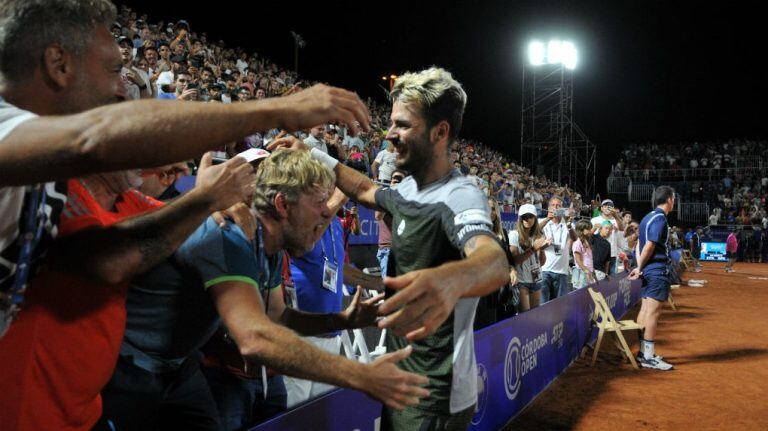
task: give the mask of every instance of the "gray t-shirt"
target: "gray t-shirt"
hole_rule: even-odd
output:
[[[455,169],[439,180],[420,189],[413,177],[407,177],[395,188],[379,188],[375,195],[377,205],[392,215],[392,242],[387,273],[391,276],[397,276],[416,270],[435,267],[447,262],[462,259],[464,243],[476,235],[494,236],[491,230],[490,210],[486,199],[479,190]],[[402,369],[430,377],[430,383],[426,386],[431,395],[420,402],[416,409],[444,413],[455,413],[476,404],[477,392],[476,364],[474,349],[473,324],[478,298],[463,298],[457,303],[453,313],[430,337],[412,343],[387,331],[386,345],[389,352],[413,345],[412,355],[398,363]]]

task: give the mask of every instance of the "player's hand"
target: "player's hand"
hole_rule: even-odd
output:
[[[379,327],[391,329],[396,335],[404,336],[410,340],[416,340],[421,339],[431,334],[448,318],[463,293],[449,286],[442,275],[439,268],[426,269],[413,271],[397,277],[388,277],[384,279],[384,283],[387,287],[398,291],[395,295],[386,300],[379,309],[379,315],[387,317],[379,322]]]

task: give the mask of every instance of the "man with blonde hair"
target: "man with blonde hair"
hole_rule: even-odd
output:
[[[385,406],[382,417],[382,430],[465,429],[469,426],[477,399],[477,384],[473,334],[473,321],[478,298],[499,288],[510,279],[506,256],[491,230],[492,224],[487,200],[481,191],[455,168],[450,158],[450,148],[459,135],[467,94],[446,70],[434,67],[417,73],[407,73],[396,80],[391,94],[393,105],[391,117],[392,123],[386,137],[396,150],[396,167],[411,173],[395,188],[378,187],[367,178],[318,150],[311,150],[312,156],[336,172],[336,185],[351,198],[366,206],[392,214],[392,241],[385,282],[389,297],[379,309],[379,314],[386,316],[379,327],[388,328],[386,344],[389,350],[400,349],[410,344],[414,350],[413,355],[399,364],[403,369],[428,376],[430,396],[417,405],[398,412]],[[272,144],[307,149],[300,141],[287,139]]]
[[[305,153],[278,151],[262,161],[257,169],[253,207],[257,222],[257,236],[251,241],[237,225],[228,223],[222,228],[211,217],[165,262],[133,282],[128,295],[126,332],[115,374],[103,393],[105,418],[115,423],[119,429],[220,429],[216,406],[200,370],[196,353],[213,335],[223,322],[236,354],[242,355],[243,368],[254,369],[265,366],[284,374],[364,391],[394,409],[416,403],[427,391],[417,386],[427,382],[424,377],[399,370],[394,364],[410,355],[410,349],[398,350],[365,365],[321,350],[303,340],[286,326],[307,336],[341,329],[372,325],[376,316],[374,303],[356,298],[348,309],[338,314],[310,314],[283,307],[280,315],[271,315],[272,307],[283,304],[281,285],[282,250],[299,257],[313,248],[334,215],[327,205],[334,181],[333,173]]]

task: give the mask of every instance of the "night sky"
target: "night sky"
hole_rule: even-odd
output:
[[[764,97],[768,95],[764,67],[759,66],[768,51],[764,16],[756,5],[729,6],[699,2],[558,2],[548,1],[360,2],[316,2],[310,5],[286,0],[273,2],[213,2],[214,6],[202,7],[196,2],[119,2],[149,15],[149,21],[189,19],[193,31],[206,31],[211,38],[253,50],[290,69],[293,65],[293,41],[289,31],[300,33],[308,44],[300,51],[299,70],[303,76],[358,91],[363,96],[384,99],[381,76],[438,65],[449,69],[469,93],[462,136],[476,138],[516,158],[519,154],[522,70],[527,43],[533,38],[544,40],[556,37],[575,41],[579,50],[579,64],[575,74],[574,119],[598,147],[598,167],[605,168],[616,160],[619,144],[646,142],[675,143],[681,141],[768,137]],[[598,174],[598,191],[605,183]]]

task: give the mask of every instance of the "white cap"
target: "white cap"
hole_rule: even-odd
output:
[[[167,71],[160,73],[157,80],[156,79],[156,84],[158,88],[163,85],[169,85],[173,83],[174,81],[173,72],[171,71]]]
[[[537,211],[535,206],[531,204],[525,204],[521,206],[520,205],[518,212],[518,216],[521,217],[527,214],[531,214],[532,215],[537,216]]]
[[[237,154],[237,156],[245,158],[248,163],[252,162],[260,159],[265,158],[270,156],[270,152],[262,149],[252,148]]]

